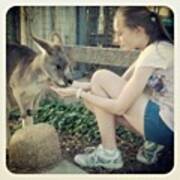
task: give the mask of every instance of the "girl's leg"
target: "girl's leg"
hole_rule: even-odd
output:
[[[101,136],[102,144],[105,149],[114,149],[118,148],[116,147],[115,128],[115,116],[97,107],[93,106],[87,101],[83,102],[85,103],[86,107],[90,110],[95,114],[99,129]],[[99,96],[105,97],[109,97],[116,94],[119,91],[115,92],[110,92],[110,94],[106,93],[108,92],[100,86],[99,81],[99,75],[103,75],[103,72],[106,73],[108,72],[104,70],[101,71],[97,71],[93,76],[91,80],[91,85],[92,89],[91,89],[93,93]],[[114,90],[116,89],[120,91],[122,89],[123,85],[126,82],[117,76],[118,75],[113,74],[118,81],[118,85]]]
[[[74,157],[74,161],[81,166],[86,167],[103,167],[109,169],[118,169],[122,167],[123,166],[123,162],[121,152],[118,148],[117,150],[115,134],[115,117],[114,115],[107,112],[102,109],[95,106],[94,106],[87,101],[83,102],[85,103],[86,107],[94,113],[96,117],[97,122],[101,136],[101,145],[98,146],[94,151],[90,153],[78,154]],[[91,80],[91,85],[92,83],[91,89],[93,93],[103,97],[110,97],[107,92],[102,89],[96,81],[96,77],[95,74]],[[122,82],[119,82],[119,91],[120,89],[123,84],[123,80],[119,80]]]
[[[92,78],[91,81],[92,92],[97,95],[107,97],[113,98],[118,97],[120,93],[126,82],[126,81],[114,73],[110,71],[106,70],[100,70],[96,72],[95,73]],[[101,135],[102,141],[103,146],[110,149],[116,147],[115,138],[115,122],[118,118],[112,114],[110,114],[101,109],[91,105],[89,102],[86,102],[87,107],[95,114],[98,124]],[[148,100],[144,95],[139,98],[124,116],[126,118],[122,119],[121,117],[121,122],[127,126],[132,129],[134,129],[143,135],[144,133],[144,110]]]
[[[135,133],[139,134],[139,132],[124,118],[126,117],[120,116],[114,116],[115,123],[115,127],[117,123],[117,125],[121,125],[134,132]],[[97,107],[95,107],[89,102],[88,101],[84,100],[84,104],[88,110],[90,110],[94,115],[95,113],[95,108]]]

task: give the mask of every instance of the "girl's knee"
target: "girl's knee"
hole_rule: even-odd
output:
[[[104,70],[97,70],[93,75],[91,79],[91,89],[92,93],[98,95],[102,94],[102,93],[101,90],[102,92],[101,86],[102,88],[102,83],[103,79],[102,78],[105,73],[106,70],[102,69]]]
[[[91,83],[92,85],[101,83],[101,82],[103,78],[109,71],[105,69],[100,69],[102,70],[97,70],[93,75],[91,79]]]
[[[92,112],[94,112],[94,108],[92,104],[85,100],[84,99],[84,104],[86,108]]]
[[[111,71],[104,69],[100,70],[99,70],[94,73],[91,79],[91,89],[93,93],[98,95],[112,97],[117,97],[121,91],[126,82],[123,78]]]
[[[108,85],[106,84],[109,83],[114,82],[116,85],[116,83],[120,84],[124,84],[125,82],[125,81],[122,77],[115,73],[109,70],[103,69],[99,70],[97,70],[93,75],[91,79],[92,86],[94,84],[100,84],[104,86]]]

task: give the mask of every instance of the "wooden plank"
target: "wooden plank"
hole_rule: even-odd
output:
[[[136,60],[139,54],[139,51],[136,51],[136,50],[128,52],[129,51],[124,51],[118,48],[106,48],[96,47],[78,46],[65,46],[65,51],[70,59],[71,60],[77,62],[90,63],[107,65],[111,65],[124,67],[128,67],[132,62]]]

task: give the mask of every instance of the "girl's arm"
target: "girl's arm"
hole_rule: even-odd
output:
[[[94,95],[92,93],[88,92],[84,92],[84,90],[81,94],[81,97],[86,100],[93,104],[93,105],[101,108],[110,113],[118,115],[122,115],[131,107],[138,97],[142,94],[145,87],[148,79],[152,73],[154,69],[154,68],[149,67],[141,68],[143,67],[136,69],[132,76],[127,83],[126,83],[119,96],[117,99],[110,99]]]
[[[135,61],[125,72],[122,76],[122,78],[126,80],[127,82],[129,80],[132,75],[135,68]]]

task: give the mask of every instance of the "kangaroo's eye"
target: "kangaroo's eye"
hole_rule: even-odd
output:
[[[60,70],[62,69],[60,65],[56,65],[56,67],[59,71]]]

